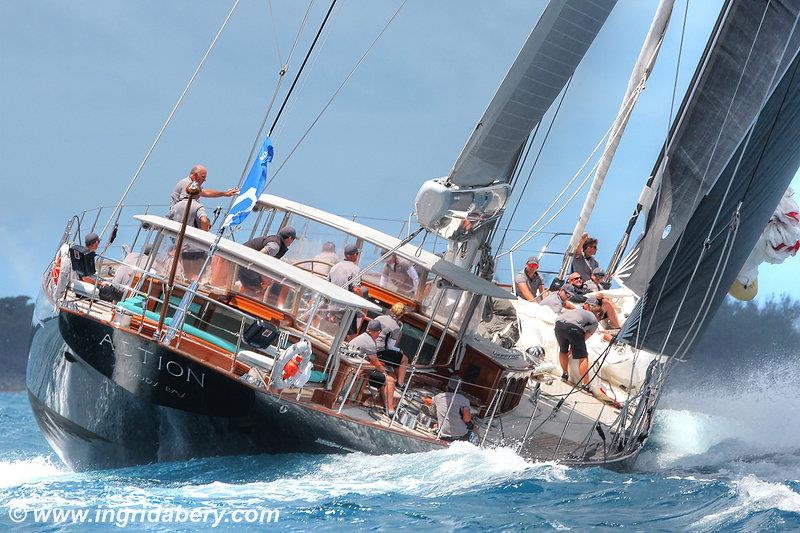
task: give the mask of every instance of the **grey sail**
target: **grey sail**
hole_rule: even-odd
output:
[[[776,2],[745,0],[729,2],[700,69],[716,69],[715,75],[702,71],[696,76],[697,88],[684,103],[683,123],[674,127],[676,141],[667,148],[668,158],[656,207],[651,212],[643,238],[637,243],[638,257],[629,279],[648,278],[631,285],[642,286],[641,299],[620,333],[621,340],[650,351],[684,358],[732,284],[800,164],[800,76],[798,72],[800,41],[797,24],[800,0]],[[713,153],[714,141],[719,137],[726,150]],[[726,84],[740,87],[738,92],[722,87]],[[722,120],[729,109],[735,120]],[[644,264],[648,254],[657,254],[649,264]],[[725,124],[726,131],[713,131]],[[712,153],[703,155],[701,148]]]
[[[487,185],[497,181],[508,182],[515,165],[528,136],[562,90],[603,25],[617,0],[551,0],[533,30],[455,163],[448,178],[449,182],[460,187],[467,187]]]
[[[798,2],[791,0],[729,0],[724,6],[708,44],[653,173],[660,182],[652,209],[644,208],[648,215],[645,232],[615,275],[629,288],[641,296],[681,236],[697,206],[719,178],[750,129],[766,100],[794,56],[795,42],[787,44],[794,27]]]

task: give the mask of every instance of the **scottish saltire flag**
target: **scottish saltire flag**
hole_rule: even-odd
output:
[[[242,223],[252,210],[256,203],[266,184],[268,173],[268,163],[272,162],[274,150],[270,137],[266,137],[261,149],[250,170],[230,211],[223,224],[223,227],[235,227]]]

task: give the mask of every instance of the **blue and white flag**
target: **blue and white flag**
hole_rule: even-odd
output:
[[[268,168],[268,164],[273,160],[274,149],[270,138],[266,137],[261,149],[250,170],[230,211],[223,224],[223,228],[230,226],[235,227],[242,223],[252,210],[255,205],[267,182]]]

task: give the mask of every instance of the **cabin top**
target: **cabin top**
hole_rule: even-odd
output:
[[[256,209],[281,211],[333,229],[375,246],[385,251],[391,250],[399,245],[402,240],[359,223],[319,209],[273,195],[261,194]],[[462,290],[476,294],[505,299],[514,299],[514,295],[477,275],[413,244],[406,244],[396,250],[397,255],[409,261],[419,269],[429,271]],[[296,229],[300,230],[300,223],[292,221]]]
[[[282,280],[289,280],[313,291],[332,302],[348,306],[380,312],[381,308],[375,304],[343,288],[339,287],[312,273],[230,240],[222,238],[219,243],[216,254],[239,265],[264,275]],[[151,215],[134,215],[137,220],[153,228],[158,228],[175,235],[180,232],[180,223],[157,216]],[[185,240],[205,247],[210,249],[216,238],[214,234],[192,227],[186,227]]]

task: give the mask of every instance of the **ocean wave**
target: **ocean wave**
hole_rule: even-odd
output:
[[[778,511],[800,515],[800,495],[781,483],[767,482],[752,475],[748,475],[737,481],[732,482],[732,494],[734,498],[733,502],[725,508],[701,518],[694,525],[694,529],[705,530],[716,530],[725,526],[734,526],[738,523],[745,523],[754,521],[757,516],[765,512]]]
[[[52,479],[52,478],[65,475],[71,473],[68,469],[60,463],[56,463],[51,457],[43,456],[37,456],[37,457],[14,460],[8,460],[0,461],[0,489],[5,489],[29,483],[34,483]]]
[[[294,477],[283,477],[265,482],[234,484],[219,482],[179,487],[174,490],[181,495],[192,498],[219,499],[235,498],[245,500],[252,497],[265,498],[276,501],[314,501],[351,494],[374,496],[389,493],[428,498],[467,493],[477,490],[483,490],[490,486],[527,480],[566,481],[569,468],[555,463],[530,463],[509,449],[480,449],[465,443],[455,443],[447,449],[415,454],[372,456],[359,453],[331,456],[318,463],[315,471]]]

